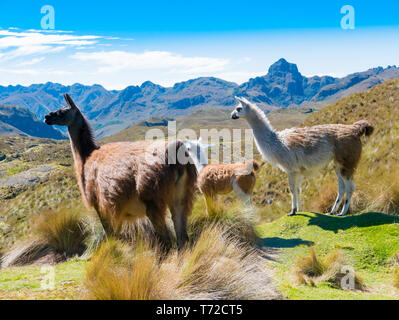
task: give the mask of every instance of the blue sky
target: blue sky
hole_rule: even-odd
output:
[[[177,82],[200,76],[215,76],[239,83],[246,81],[251,77],[265,74],[270,64],[282,57],[297,64],[300,71],[307,76],[328,74],[339,76],[377,66],[399,65],[399,1],[358,1],[226,1],[222,0],[184,1],[65,1],[52,0],[44,1],[21,0],[17,1],[0,1],[0,85],[41,83],[51,81],[67,84],[78,82],[86,84],[100,83],[109,89],[120,89],[128,85],[136,85],[148,80],[167,86]],[[55,29],[50,32],[41,29],[42,14],[40,10],[43,5],[52,5],[55,10]],[[340,10],[343,5],[352,5],[355,10],[355,30],[343,30],[340,23],[342,16]]]

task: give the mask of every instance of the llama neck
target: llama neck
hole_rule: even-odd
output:
[[[261,136],[263,140],[264,139],[272,139],[276,137],[276,134],[274,130],[268,120],[266,116],[261,110],[257,110],[253,109],[251,113],[246,119],[251,128],[253,129],[255,138]]]
[[[198,175],[202,169],[207,165],[207,163],[203,164],[201,164],[199,160],[196,158],[194,158],[193,161],[196,168]]]
[[[72,151],[76,167],[82,171],[81,168],[84,164],[86,160],[94,150],[98,149],[98,148],[94,141],[91,129],[85,118],[80,113],[75,117],[78,117],[74,124],[68,127]]]
[[[199,159],[198,155],[194,155],[191,157],[196,168],[198,175],[200,172],[208,163],[207,159]]]
[[[279,165],[281,162],[286,149],[284,145],[272,127],[269,121],[264,113],[259,109],[252,108],[250,114],[246,118],[249,125],[253,130],[255,141],[258,148],[264,159],[274,166]]]

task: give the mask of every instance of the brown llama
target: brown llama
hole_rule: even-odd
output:
[[[202,144],[201,138],[197,141],[185,141],[186,148],[190,155],[196,167],[198,175],[197,183],[200,190],[204,197],[208,214],[215,210],[214,205],[217,195],[224,195],[234,191],[238,197],[248,205],[252,207],[251,200],[252,193],[255,185],[256,179],[255,173],[258,169],[259,165],[255,160],[247,161],[243,163],[223,164],[208,164],[207,153],[206,149],[211,145]]]
[[[188,215],[191,213],[196,180],[197,176],[195,166],[191,164],[182,164],[173,159],[179,149],[185,151],[184,143],[178,140],[167,143],[163,141],[153,142],[146,141],[109,143],[99,146],[95,143],[90,125],[68,94],[64,94],[67,106],[45,116],[45,123],[49,125],[60,125],[68,128],[78,184],[86,207],[94,207],[99,217],[107,236],[119,236],[122,223],[128,221],[147,216],[151,222],[159,239],[168,248],[171,244],[170,235],[165,221],[167,208],[170,210],[177,238],[177,244],[179,249],[183,248],[188,239],[186,228]]]

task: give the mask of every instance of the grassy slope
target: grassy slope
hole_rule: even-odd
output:
[[[66,206],[75,206],[81,203],[79,191],[77,187],[72,164],[72,157],[69,144],[66,142],[58,142],[53,140],[47,139],[16,137],[0,137],[0,150],[7,156],[6,160],[0,162],[0,179],[20,174],[29,169],[45,164],[53,167],[47,178],[32,186],[22,186],[6,187],[0,188],[0,251],[8,247],[18,239],[22,238],[29,234],[30,227],[29,222],[32,217],[50,209],[59,207],[61,203]]]
[[[271,263],[275,270],[275,274],[279,284],[279,288],[288,299],[380,299],[399,298],[399,293],[391,285],[391,273],[393,268],[391,260],[392,256],[399,248],[399,217],[369,212],[360,215],[341,217],[335,217],[312,213],[304,213],[294,217],[284,217],[273,222],[259,226],[258,231],[262,238],[261,244],[269,249],[275,249],[279,252],[277,260]],[[296,259],[300,256],[309,255],[309,245],[314,245],[317,253],[322,257],[332,250],[338,248],[343,249],[351,264],[363,279],[369,291],[365,292],[336,289],[326,283],[320,283],[313,287],[295,284],[293,273]]]
[[[268,265],[272,266],[279,289],[287,299],[399,299],[399,291],[394,289],[391,285],[391,275],[393,268],[391,258],[394,253],[399,250],[399,218],[372,212],[354,216],[335,217],[312,213],[304,213],[294,217],[284,217],[270,223],[259,225],[257,231],[261,237],[260,244],[272,259]],[[55,290],[44,290],[40,288],[44,275],[40,266],[21,267],[1,270],[0,275],[0,299],[79,299],[84,297],[83,284],[87,262],[79,259],[74,259],[55,267]],[[293,273],[296,259],[300,256],[309,254],[309,245],[314,245],[318,255],[324,256],[333,249],[341,248],[349,259],[350,264],[363,279],[367,287],[367,292],[353,291],[337,289],[326,283],[319,283],[315,286],[297,285],[294,280]],[[203,209],[198,202],[196,210]]]

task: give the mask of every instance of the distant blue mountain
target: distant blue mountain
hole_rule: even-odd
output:
[[[264,76],[254,78],[240,85],[212,77],[204,77],[178,83],[171,87],[163,87],[148,81],[139,86],[130,86],[120,91],[108,91],[100,85],[87,86],[80,84],[65,86],[56,83],[36,84],[28,87],[18,86],[0,87],[0,104],[16,105],[25,107],[35,114],[38,119],[42,119],[46,113],[57,109],[64,104],[62,94],[69,93],[81,108],[89,120],[93,123],[97,136],[104,136],[109,135],[129,126],[134,122],[152,117],[174,117],[186,115],[198,108],[230,107],[235,104],[234,95],[244,96],[257,103],[266,110],[284,107],[289,107],[336,100],[351,93],[366,90],[389,79],[399,77],[399,68],[392,66],[385,68],[380,67],[338,78],[327,76],[304,77],[298,70],[296,65],[288,62],[284,59],[280,59],[269,68],[268,73]]]
[[[16,106],[0,105],[0,136],[21,135],[38,137],[43,138],[62,139],[66,139],[66,136],[59,131],[50,126],[46,125],[43,121],[38,120],[34,114],[25,107]]]

